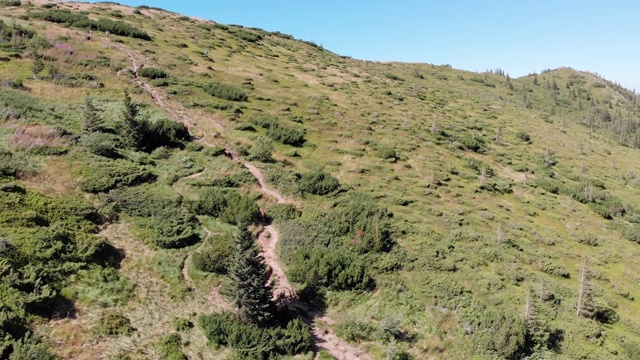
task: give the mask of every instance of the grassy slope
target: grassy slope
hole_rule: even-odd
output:
[[[472,354],[474,346],[464,332],[465,324],[452,304],[438,299],[431,290],[442,278],[451,286],[456,283],[480,302],[524,315],[527,290],[536,295],[541,285],[561,300],[553,324],[565,330],[562,358],[592,355],[595,359],[614,353],[624,354],[623,340],[640,342],[638,304],[616,294],[627,292],[636,298],[638,244],[627,241],[610,226],[622,219],[604,220],[588,207],[564,195],[553,195],[534,184],[548,170],[543,160],[549,151],[558,163],[551,170],[559,181],[577,185],[576,179],[598,179],[629,207],[639,208],[637,183],[630,173],[639,173],[635,149],[618,145],[617,136],[597,127],[592,131],[581,124],[589,113],[589,103],[584,92],[573,103],[554,106],[546,82],[557,82],[556,98],[569,99],[567,81],[583,82],[570,88],[586,89],[601,107],[611,101],[610,113],[637,118],[637,107],[625,100],[611,84],[597,88],[601,80],[590,74],[563,68],[537,76],[540,85],[533,85],[533,76],[511,80],[514,89],[510,91],[505,77],[492,74],[478,74],[425,64],[378,63],[344,58],[296,41],[266,34],[258,43],[247,42],[206,22],[180,19],[178,15],[143,9],[144,16],[131,14],[131,9],[112,5],[59,5],[90,10],[90,16],[107,16],[116,7],[125,14],[124,20],[147,30],[155,40],[149,42],[111,36],[147,57],[146,65],[165,69],[171,74],[170,85],[158,91],[188,108],[188,115],[208,137],[219,131],[209,119],[220,119],[229,129],[259,113],[272,114],[288,125],[306,129],[309,146],[297,148],[277,144],[275,157],[282,165],[273,171],[301,171],[320,166],[359,191],[368,193],[394,212],[395,240],[416,261],[395,272],[379,275],[375,293],[329,293],[330,314],[348,314],[337,318],[364,318],[376,322],[390,316],[400,317],[402,327],[416,338],[411,350],[418,358],[428,356],[458,358]],[[30,60],[20,59],[0,63],[0,79],[22,78],[31,95],[60,103],[78,104],[88,90],[106,110],[115,113],[122,89],[131,87],[126,72],[115,78],[117,69],[128,66],[128,58],[100,34],[95,34],[93,41],[84,41],[84,32],[48,23],[14,19],[25,9],[1,8],[2,19],[24,23],[50,39],[65,35],[74,46],[73,59],[103,54],[111,58],[111,67],[89,69],[106,86],[102,89],[68,88],[44,81],[30,80]],[[592,321],[574,318],[581,266],[586,256],[593,283],[601,289],[602,298],[616,304],[620,322],[602,326],[606,338],[586,340],[584,329],[594,325]],[[42,158],[41,173],[25,181],[27,186],[54,194],[58,191],[75,192],[71,184],[84,158],[71,156]],[[150,277],[158,279],[156,288],[170,285],[151,260],[160,256],[178,259],[180,254],[145,249],[122,269],[137,286],[144,287],[140,279]],[[251,100],[223,111],[211,108],[222,103],[189,84],[215,80],[244,87]],[[169,313],[157,326],[138,323],[140,339],[107,344],[112,349],[148,351],[150,339],[170,325]],[[480,176],[465,164],[470,157],[482,161],[497,174],[488,180],[511,185],[513,193],[497,194],[480,189]],[[58,351],[66,355],[74,326],[91,327],[89,316],[71,325],[55,325],[50,336],[61,344]],[[441,130],[458,136],[483,139],[486,144],[482,154],[459,149],[457,143],[436,136]],[[253,133],[231,130],[215,141],[237,147],[250,142]],[[206,307],[200,298],[163,298],[158,307],[175,308],[184,300],[195,309]],[[395,149],[400,159],[395,163],[375,155],[381,144]],[[568,279],[541,272],[546,263],[564,267],[570,275]],[[61,72],[89,71],[63,61],[66,55],[53,53]],[[195,328],[188,354],[207,353]],[[446,252],[446,260],[450,271],[436,270],[433,257]],[[302,199],[303,208],[331,206],[322,199]],[[600,240],[600,246],[583,245],[576,240],[592,233]],[[362,344],[375,356],[383,356],[385,344]],[[151,98],[139,92],[133,99],[152,105]],[[123,308],[135,316],[138,298]],[[531,135],[531,144],[517,138],[518,131]],[[12,123],[2,124],[4,139],[11,131]],[[100,310],[87,304],[87,315]],[[233,117],[233,110],[240,107],[242,114]],[[504,241],[497,242],[500,227]]]

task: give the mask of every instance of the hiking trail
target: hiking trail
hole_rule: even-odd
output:
[[[370,359],[370,357],[361,350],[349,344],[335,335],[329,328],[335,321],[328,316],[316,313],[305,303],[299,300],[284,271],[279,261],[276,251],[279,235],[277,228],[272,224],[263,223],[263,229],[257,240],[261,247],[265,263],[272,271],[270,282],[275,285],[273,291],[274,299],[288,307],[302,312],[302,318],[310,326],[317,350],[325,350],[339,360],[353,360]],[[130,48],[122,44],[115,44],[115,47],[124,52],[131,61],[132,65],[131,70],[134,84],[147,92],[156,104],[170,115],[172,120],[183,123],[186,127],[199,127],[191,123],[183,106],[179,102],[168,105],[154,88],[139,77],[138,72],[145,64],[140,55],[136,56]],[[271,197],[278,203],[294,203],[276,190],[268,187],[265,178],[259,168],[244,160],[233,150],[226,150],[226,154],[233,160],[243,164],[257,181],[261,192]],[[212,303],[220,308],[230,310],[233,306],[220,297],[218,285],[211,293],[209,298]],[[191,253],[185,260],[182,271],[185,281],[191,288],[196,289],[187,272],[187,266]],[[216,127],[223,133],[226,129],[217,119],[210,119]],[[215,146],[203,137],[197,141],[209,147]],[[183,179],[193,178],[203,174],[205,170],[188,176]],[[327,329],[323,330],[318,327],[319,323],[324,323]],[[209,237],[211,233],[206,227],[200,224]],[[317,359],[320,352],[316,352]]]

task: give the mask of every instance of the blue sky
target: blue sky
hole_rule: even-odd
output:
[[[190,0],[186,1],[152,0],[118,0],[123,4],[135,6],[144,4],[226,24],[236,24],[291,34],[297,38],[313,41],[336,53],[360,59],[450,64],[455,68],[476,71],[499,68],[516,77],[544,69],[565,66],[597,73],[628,88],[640,90],[640,1],[616,0],[433,0],[317,0]]]

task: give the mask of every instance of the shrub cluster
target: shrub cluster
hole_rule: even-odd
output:
[[[303,353],[310,350],[312,345],[312,338],[309,326],[299,319],[294,319],[282,327],[265,328],[237,321],[233,314],[225,312],[221,313],[201,316],[198,322],[207,338],[213,345],[222,346],[228,346],[234,349],[238,358],[247,359],[269,359],[278,357],[282,355],[293,355]]]
[[[122,335],[128,336],[132,334],[133,328],[129,319],[121,314],[108,314],[101,319],[98,326],[98,331],[103,335],[109,336]]]
[[[198,215],[207,215],[216,217],[225,222],[236,225],[240,222],[251,223],[257,220],[259,215],[259,209],[255,201],[234,189],[214,188],[205,191],[197,201],[193,201],[190,206]]]
[[[599,190],[597,185],[604,185],[590,182],[592,181],[583,182],[576,186],[567,185],[551,178],[546,177],[542,177],[535,180],[535,185],[540,187],[549,192],[555,194],[559,194],[568,196],[575,200],[584,204],[588,204],[591,209],[597,214],[606,219],[611,219],[615,216],[623,216],[626,212],[626,207],[621,200],[616,197]]]
[[[256,43],[261,40],[262,40],[263,37],[261,35],[248,31],[241,29],[237,30],[230,32],[237,37],[245,41]]]
[[[235,101],[245,101],[249,98],[242,90],[234,86],[220,83],[216,82],[211,82],[204,86],[204,90],[210,95],[224,100]]]
[[[123,159],[119,159],[112,161],[97,161],[90,164],[84,169],[82,179],[78,181],[78,185],[82,191],[94,193],[106,192],[113,189],[126,186],[132,186],[155,180],[157,176],[151,172],[147,166],[142,166]]]
[[[262,128],[267,129],[271,128],[273,126],[277,126],[278,122],[276,118],[267,114],[258,114],[260,115],[256,115],[249,118],[249,122],[254,125],[258,126]]]
[[[158,190],[145,186],[118,189],[110,194],[111,200],[117,204],[123,212],[132,217],[141,230],[140,236],[159,248],[178,248],[190,245],[198,241],[199,237],[196,232],[197,226],[195,217],[182,207],[180,198],[176,196],[171,197]]]
[[[314,288],[320,288],[322,287],[334,290],[368,290],[374,287],[375,283],[373,279],[368,272],[366,263],[363,258],[349,252],[344,249],[327,249],[317,247],[309,249],[305,249],[295,254],[291,262],[289,273],[290,279],[295,282],[305,283]]]
[[[0,270],[0,358],[21,359],[54,359],[36,337],[29,336],[29,327],[34,315],[46,317],[65,316],[71,301],[61,295],[62,289],[68,286],[70,278],[77,276],[84,270],[102,272],[110,270],[114,259],[105,240],[95,235],[99,219],[95,209],[81,197],[71,196],[50,198],[17,186],[0,187],[0,257],[2,264]]]
[[[299,146],[303,144],[305,140],[304,137],[304,131],[296,128],[288,127],[283,126],[276,123],[268,128],[266,135],[270,138],[277,142],[287,145]]]
[[[195,252],[192,257],[192,262],[196,269],[205,272],[223,274],[227,274],[232,264],[233,244],[232,237],[228,236],[217,237],[210,246],[204,247]]]
[[[109,19],[103,18],[97,21],[91,20],[87,15],[72,12],[68,10],[49,10],[44,12],[31,14],[32,17],[55,23],[65,24],[70,26],[108,32],[117,35],[124,36],[146,40],[151,40],[151,37],[144,31],[122,21],[114,21]]]
[[[161,69],[150,67],[144,67],[138,71],[138,75],[146,78],[153,79],[157,79],[164,78],[168,77],[168,73],[165,71]]]
[[[182,342],[180,336],[177,334],[172,334],[162,338],[157,346],[159,355],[161,359],[174,360],[187,360],[187,358],[182,351]]]
[[[321,170],[316,170],[303,174],[300,179],[298,186],[299,191],[303,194],[308,193],[316,195],[326,195],[339,189],[340,185],[337,179],[330,174]]]
[[[23,159],[8,151],[0,149],[0,178],[5,177],[11,177],[15,178],[20,176],[22,174],[29,171],[29,167],[27,162]]]

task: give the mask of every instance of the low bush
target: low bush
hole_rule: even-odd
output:
[[[373,199],[366,195],[361,193],[351,193],[348,198],[344,199],[337,204],[337,215],[334,223],[337,228],[343,229],[345,235],[349,236],[353,244],[360,250],[364,252],[374,251],[375,252],[385,252],[391,250],[394,244],[391,234],[391,224],[390,220],[394,215],[386,209],[378,205]]]
[[[195,217],[182,207],[180,197],[166,195],[161,190],[145,186],[139,187],[123,188],[111,193],[109,198],[117,204],[123,212],[134,218],[134,222],[140,229],[140,236],[155,246],[162,248],[179,248],[193,244],[199,240],[197,233],[197,223]]]
[[[121,314],[108,314],[101,319],[98,326],[98,332],[103,335],[107,336],[111,336],[120,335],[128,336],[132,334],[134,330],[129,319]]]
[[[249,98],[242,90],[234,86],[220,83],[216,82],[212,82],[205,85],[204,90],[210,95],[224,100],[237,101],[245,101]]]
[[[323,287],[333,290],[371,290],[375,285],[373,278],[369,275],[365,261],[363,258],[355,254],[351,254],[347,251],[343,249],[329,249],[318,247],[308,249],[303,249],[294,255],[289,268],[289,276],[292,281],[308,284],[310,287],[319,288]]]
[[[397,155],[394,147],[390,146],[380,146],[376,151],[376,156],[382,159],[397,159]]]
[[[269,162],[273,161],[272,156],[273,147],[271,138],[267,137],[257,137],[254,141],[252,145],[252,152],[248,159],[250,160],[254,160],[262,162]]]
[[[516,133],[516,137],[526,143],[530,143],[531,142],[531,138],[529,134],[525,132],[521,131],[520,131]]]
[[[113,189],[125,186],[132,186],[155,180],[157,176],[151,172],[149,168],[145,166],[141,166],[126,160],[120,159],[113,161],[98,161],[87,165],[83,172],[83,177],[78,181],[78,185],[82,191],[94,193],[106,192]]]
[[[157,346],[158,350],[158,354],[161,359],[174,360],[187,360],[187,358],[182,351],[182,345],[180,336],[177,334],[172,334],[162,338],[159,342]]]
[[[337,179],[330,174],[321,170],[316,170],[303,174],[300,179],[298,186],[299,191],[303,194],[308,193],[316,195],[326,195],[339,189],[340,185]]]
[[[278,123],[276,118],[267,114],[258,114],[260,115],[253,116],[249,118],[249,122],[254,125],[266,129],[268,129],[274,126],[277,126]]]
[[[49,10],[41,13],[32,13],[30,16],[34,18],[56,23],[66,24],[70,26],[107,32],[116,35],[124,36],[146,40],[151,40],[151,37],[144,31],[131,25],[121,21],[114,21],[109,19],[103,18],[96,21],[92,20],[86,15],[78,13],[74,13],[68,10]]]
[[[269,218],[275,221],[281,221],[290,220],[298,218],[301,214],[300,210],[297,209],[295,205],[291,204],[283,204],[277,203],[270,206],[267,211]]]
[[[249,42],[256,43],[261,40],[262,40],[262,36],[245,30],[240,29],[232,32],[232,34],[241,39]]]
[[[137,72],[139,76],[151,79],[157,79],[164,78],[168,77],[168,73],[161,69],[156,68],[152,67],[144,67]]]
[[[484,169],[485,176],[489,177],[493,177],[495,175],[495,171],[488,165],[480,160],[473,158],[465,158],[465,167],[466,167],[475,171],[474,172],[478,175],[480,175]]]
[[[235,225],[239,222],[251,223],[257,221],[259,214],[259,209],[255,201],[233,189],[212,188],[204,192],[199,200],[190,203],[190,207],[199,215],[207,215],[216,217],[225,222]]]
[[[30,172],[31,172],[30,167],[26,159],[9,151],[3,150],[0,149],[0,178],[4,177],[8,177],[17,178]]]
[[[113,134],[96,132],[83,136],[82,141],[82,146],[89,152],[96,155],[114,159],[121,156],[118,151],[119,145],[119,140],[117,136]]]
[[[252,324],[248,324],[238,321],[231,312],[221,313],[201,316],[198,321],[200,327],[211,344],[219,346],[228,346],[233,348],[238,358],[247,359],[260,359],[275,358],[279,355],[294,355],[310,351],[312,344],[312,338],[309,326],[299,319],[295,319],[289,322],[284,327],[262,328]]]
[[[266,134],[267,136],[277,142],[287,145],[299,146],[303,144],[305,140],[304,137],[304,131],[299,129],[288,127],[283,126],[276,124],[269,127]]]
[[[385,73],[384,76],[388,79],[398,81],[403,81],[405,80],[397,75],[390,73]]]
[[[212,240],[212,244],[199,250],[192,255],[192,263],[197,270],[205,272],[221,274],[227,274],[232,263],[233,255],[233,239],[229,236],[224,237],[218,237]]]
[[[337,324],[335,328],[337,335],[344,339],[348,341],[356,342],[361,341],[373,341],[377,340],[376,333],[378,329],[372,324],[367,321],[363,320],[355,319],[348,319],[350,320],[343,321]]]

